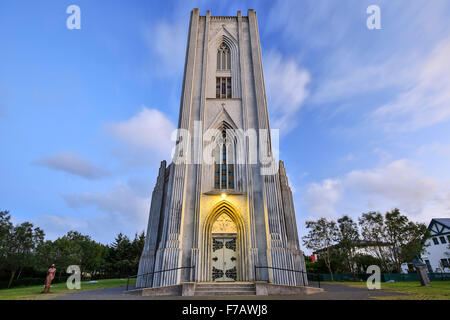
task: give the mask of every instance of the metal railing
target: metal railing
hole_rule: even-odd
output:
[[[283,271],[292,272],[296,274],[299,273],[301,273],[302,279],[302,286],[306,286],[307,279],[308,281],[308,276],[306,272],[302,270],[297,270],[281,268],[265,266],[256,266],[255,264],[254,269],[255,281],[260,281],[259,278],[259,274],[257,271],[257,269],[269,269]],[[320,289],[320,277],[318,283]],[[270,280],[267,281],[270,283]]]
[[[136,282],[135,289],[139,289],[148,288],[148,286],[141,286],[137,287],[138,278],[141,277],[146,276],[145,282],[147,285],[148,281],[148,276],[151,275],[151,282],[153,286],[154,280],[154,275],[156,274],[183,269],[190,269],[194,268],[194,266],[190,266],[188,267],[182,267],[167,269],[153,272],[142,274],[135,275],[131,276],[128,276],[127,279],[126,291],[130,290],[129,289],[129,286],[130,278],[136,278]]]
[[[318,288],[320,288],[321,274],[317,274],[309,273],[307,275],[309,283],[311,281],[316,281],[318,284]]]

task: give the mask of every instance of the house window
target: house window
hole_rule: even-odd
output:
[[[217,69],[220,70],[230,70],[231,68],[231,57],[229,47],[225,44],[227,43],[222,42],[222,43],[219,47],[217,54]]]
[[[231,77],[217,77],[216,80],[216,98],[221,99],[229,99],[232,97],[231,90]]]
[[[429,273],[433,272],[432,269],[431,265],[429,260],[424,260],[424,262],[425,262],[427,266],[428,272],[431,272]]]
[[[432,238],[435,245],[438,245],[439,243],[438,239],[436,238]]]
[[[442,244],[446,244],[446,240],[444,236],[441,236],[440,239]]]

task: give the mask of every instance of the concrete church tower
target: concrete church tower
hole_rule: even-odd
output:
[[[191,14],[178,127],[179,133],[173,162],[167,166],[166,161],[162,161],[152,198],[146,242],[140,261],[137,283],[137,287],[158,287],[190,282],[234,281],[241,282],[268,281],[275,284],[307,285],[306,275],[278,269],[287,269],[305,271],[304,259],[299,244],[293,200],[283,163],[273,160],[257,18],[255,10],[248,10],[248,16],[242,16],[240,11],[234,16],[211,16],[208,10],[205,16],[200,16],[197,8]],[[263,163],[262,157],[271,161]],[[276,166],[274,171],[265,169]],[[204,161],[205,155],[212,161]]]

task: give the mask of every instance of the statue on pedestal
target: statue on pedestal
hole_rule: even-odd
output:
[[[49,269],[47,273],[47,277],[46,277],[44,293],[49,293],[51,284],[53,279],[54,279],[56,271],[55,264],[52,264],[52,265]]]
[[[425,263],[419,258],[417,254],[416,253],[415,257],[412,262],[417,272],[419,280],[421,284],[421,286],[429,286],[431,285],[427,272],[427,267]]]

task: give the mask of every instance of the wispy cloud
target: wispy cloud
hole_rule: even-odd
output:
[[[436,46],[430,56],[421,64],[416,75],[410,82],[406,89],[400,92],[395,100],[380,107],[373,114],[374,118],[383,124],[386,130],[397,130],[406,131],[415,130],[449,120],[450,116],[450,66],[449,62],[450,52],[450,38],[443,41]]]
[[[144,106],[139,113],[127,120],[116,123],[111,123],[106,125],[106,131],[119,141],[121,144],[116,152],[119,157],[127,158],[131,155],[139,159],[139,155],[145,155],[146,160],[150,156],[159,160],[162,157],[170,158],[172,147],[174,143],[171,140],[171,135],[175,129],[174,124],[161,111],[154,109],[149,109]]]
[[[80,208],[92,206],[103,212],[114,214],[118,213],[126,217],[143,222],[148,214],[148,210],[149,202],[147,198],[141,195],[128,184],[118,183],[115,187],[105,192],[92,192],[68,194],[62,196],[70,208]],[[152,190],[148,190],[149,195]]]
[[[144,38],[150,52],[154,54],[158,61],[159,62],[153,64],[158,75],[164,77],[178,75],[182,73],[185,60],[186,47],[188,31],[188,19],[179,19],[174,21],[161,20],[145,28],[144,33]]]
[[[102,228],[109,228],[108,232],[111,237],[114,233],[123,232],[127,234],[144,230],[147,222],[150,203],[151,187],[150,182],[130,179],[127,183],[119,182],[111,188],[102,192],[87,192],[67,194],[61,196],[70,208],[83,211],[87,208],[94,208],[102,214],[89,218],[88,223],[80,217],[74,220],[62,221],[60,228],[68,228],[67,224],[77,226],[77,224],[92,232],[96,230],[105,235],[105,232],[100,230]],[[58,229],[58,225],[54,224],[60,220],[53,216],[52,220],[55,228]],[[100,221],[103,221],[101,226],[97,225]]]
[[[99,179],[109,175],[109,172],[105,169],[94,165],[88,160],[81,157],[75,153],[71,152],[62,152],[56,154],[44,157],[33,162],[34,165],[41,166],[56,170],[61,171],[92,180]]]
[[[424,174],[416,163],[406,160],[397,160],[383,167],[365,170],[353,170],[341,178],[327,179],[319,183],[311,183],[306,190],[305,199],[309,215],[313,217],[336,217],[343,214],[358,215],[369,210],[384,211],[397,207],[412,218],[425,223],[434,217],[450,215],[450,183],[446,181],[440,181]]]
[[[310,215],[316,217],[333,217],[337,214],[335,206],[339,202],[341,196],[342,190],[341,182],[337,179],[327,179],[319,183],[311,183],[308,187],[305,194],[305,203],[308,209]]]
[[[272,117],[272,128],[280,129],[282,134],[289,131],[295,127],[296,123],[295,116],[308,96],[309,92],[307,87],[311,80],[311,76],[307,70],[300,67],[298,63],[293,59],[287,59],[277,52],[271,51],[264,55],[265,79],[269,107]]]

